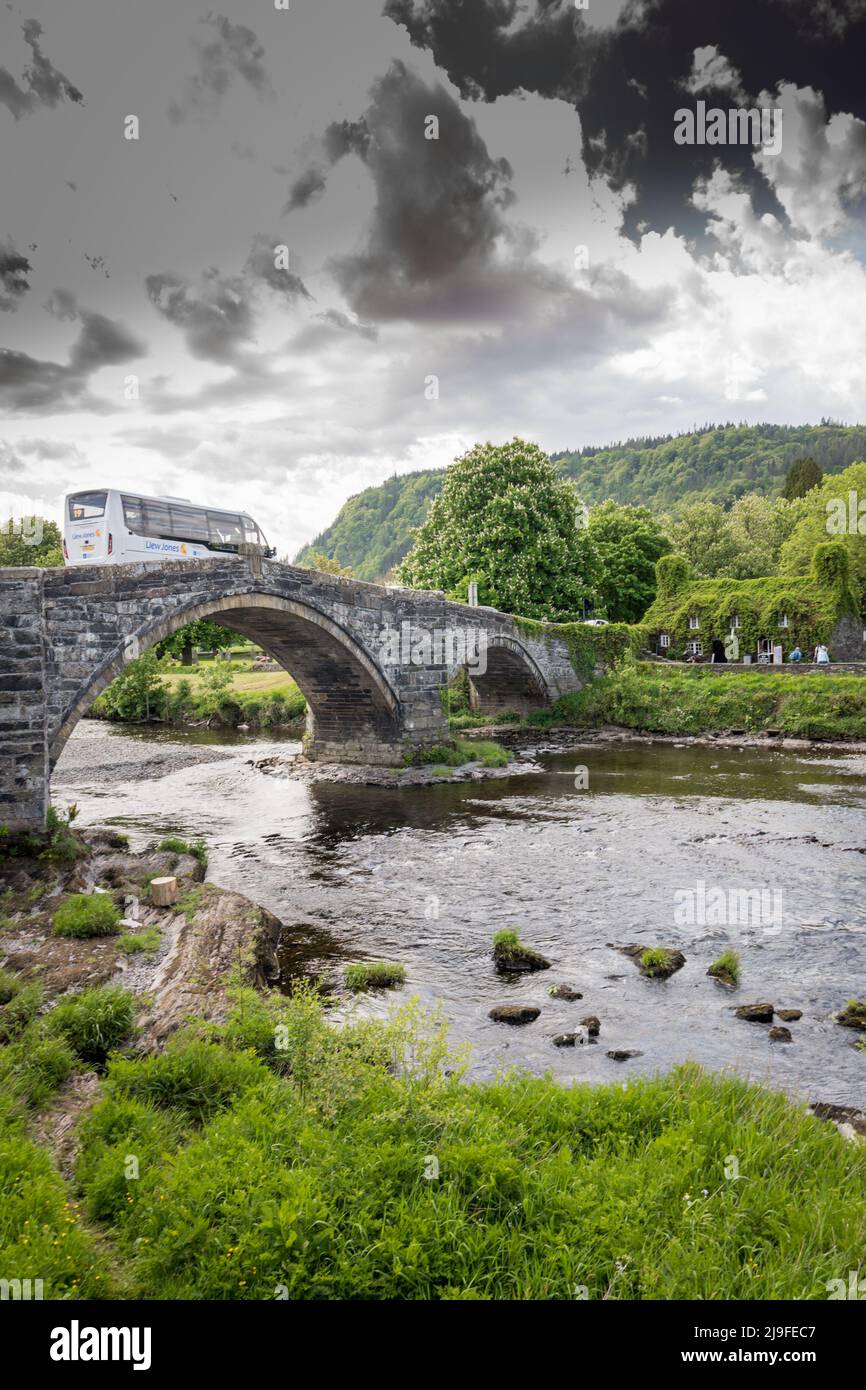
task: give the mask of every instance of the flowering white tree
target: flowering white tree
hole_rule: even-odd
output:
[[[443,487],[398,571],[400,582],[418,588],[437,588],[465,602],[470,580],[478,581],[480,601],[524,617],[564,621],[582,618],[585,600],[593,599],[597,568],[594,550],[584,522],[584,513],[572,483],[559,479],[549,459],[537,445],[517,438],[503,445],[479,444],[452,464],[447,471]]]

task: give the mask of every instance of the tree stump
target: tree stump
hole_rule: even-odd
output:
[[[151,897],[154,905],[160,907],[169,907],[178,901],[178,887],[176,877],[172,876],[154,878],[151,882]]]

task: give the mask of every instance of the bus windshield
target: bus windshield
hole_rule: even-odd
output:
[[[102,517],[105,512],[107,497],[107,491],[96,491],[77,494],[68,498],[68,515],[70,521],[82,521]]]

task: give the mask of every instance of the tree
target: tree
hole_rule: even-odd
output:
[[[206,619],[201,619],[181,627],[157,645],[160,656],[166,653],[181,659],[183,665],[188,666],[192,664],[193,656],[193,648],[211,650],[230,645],[237,640],[237,634],[231,630]]]
[[[64,562],[61,533],[56,523],[42,518],[30,517],[15,521],[10,517],[0,532],[0,567],[41,567],[62,566]]]
[[[848,550],[851,587],[861,602],[866,601],[866,462],[855,462],[838,475],[828,475],[819,488],[813,489],[807,497],[793,504],[801,510],[801,517],[782,547],[779,572],[790,575],[810,573],[816,545],[839,539]]]
[[[812,457],[807,456],[798,459],[793,462],[788,470],[781,492],[781,497],[787,500],[793,500],[804,496],[813,489],[821,485],[824,475],[821,469]]]
[[[525,617],[561,621],[582,617],[585,601],[592,597],[597,569],[592,544],[573,485],[558,478],[550,461],[538,446],[517,438],[503,445],[479,444],[448,467],[440,494],[433,501],[428,516],[415,535],[414,546],[397,570],[399,582],[418,588],[437,588],[465,601],[470,580],[478,581],[480,601]]]
[[[129,662],[99,697],[97,708],[109,717],[115,717],[125,720],[148,720],[163,713],[165,702],[165,688],[161,678],[159,662],[155,648],[151,648],[139,657]]]
[[[612,621],[635,622],[640,620],[655,597],[655,563],[670,547],[670,542],[663,534],[658,521],[647,508],[621,504],[609,499],[590,511],[588,530],[599,564],[598,595],[607,617]]]
[[[338,561],[328,556],[321,551],[313,549],[306,552],[303,562],[304,566],[320,572],[343,577],[352,577],[352,567],[341,567]]]
[[[682,507],[674,518],[666,519],[665,532],[675,551],[687,559],[694,574],[699,577],[711,578],[728,575],[735,558],[736,546],[730,533],[726,514],[720,504],[709,502],[696,502]]]

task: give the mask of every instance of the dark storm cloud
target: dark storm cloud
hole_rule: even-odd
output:
[[[592,28],[570,0],[530,0],[531,9],[515,0],[477,0],[458,6],[447,0],[386,0],[384,14],[406,29],[413,44],[428,50],[466,98],[489,101],[523,91],[572,102],[580,113],[587,169],[620,188],[633,184],[638,196],[626,213],[625,228],[631,234],[642,222],[662,232],[671,225],[691,234],[703,229],[703,219],[689,202],[696,180],[707,177],[718,159],[751,188],[757,211],[782,211],[754,166],[750,146],[677,146],[672,139],[674,110],[694,100],[686,90],[696,50],[712,46],[740,76],[751,101],[785,81],[822,90],[829,112],[864,114],[866,104],[861,57],[866,48],[866,0],[705,0],[627,0],[613,25]],[[705,87],[701,94],[726,108],[735,102],[729,85],[716,92]]]
[[[172,121],[179,122],[191,115],[205,115],[213,111],[236,80],[246,83],[262,101],[273,96],[273,89],[264,64],[265,51],[255,32],[243,25],[232,24],[226,17],[209,14],[200,22],[209,25],[214,35],[206,42],[194,41],[199,53],[198,70],[187,79],[181,100],[170,104],[169,114]]]
[[[155,309],[169,322],[182,329],[190,352],[194,357],[221,363],[237,363],[243,346],[253,338],[254,317],[247,285],[241,276],[223,276],[216,268],[209,268],[197,285],[171,272],[148,275],[145,281],[146,293]]]
[[[34,358],[28,354],[0,348],[0,407],[12,412],[47,413],[61,409],[89,409],[101,412],[112,408],[107,401],[96,399],[89,391],[89,378],[102,367],[124,363],[144,354],[147,346],[123,325],[78,305],[74,295],[63,289],[53,291],[46,307],[57,319],[80,322],[80,330],[70,349],[68,364]]]
[[[292,270],[290,262],[287,268],[279,268],[276,261],[285,259],[285,248],[278,238],[260,233],[254,238],[252,247],[245,263],[243,273],[254,281],[265,284],[275,292],[291,302],[301,299],[311,300],[311,297],[299,275]]]
[[[20,300],[30,288],[26,275],[31,271],[29,260],[17,252],[11,239],[4,244],[0,244],[0,311],[15,311]]]
[[[0,102],[9,109],[16,121],[42,106],[55,107],[65,98],[75,103],[83,103],[83,95],[44,55],[39,41],[43,31],[37,20],[29,19],[21,26],[25,41],[32,51],[32,62],[24,69],[20,85],[6,67],[0,67]]]
[[[531,233],[511,225],[505,214],[514,202],[511,168],[505,159],[491,157],[473,122],[440,84],[428,85],[398,61],[372,88],[370,106],[358,121],[337,123],[327,128],[318,152],[290,192],[290,206],[299,207],[325,185],[328,168],[349,153],[359,156],[373,179],[376,202],[364,243],[357,253],[335,257],[329,266],[347,301],[362,319],[461,320],[507,316],[521,309],[533,298],[567,289],[558,275],[535,258],[536,242]],[[426,138],[431,116],[438,120],[438,138]]]

